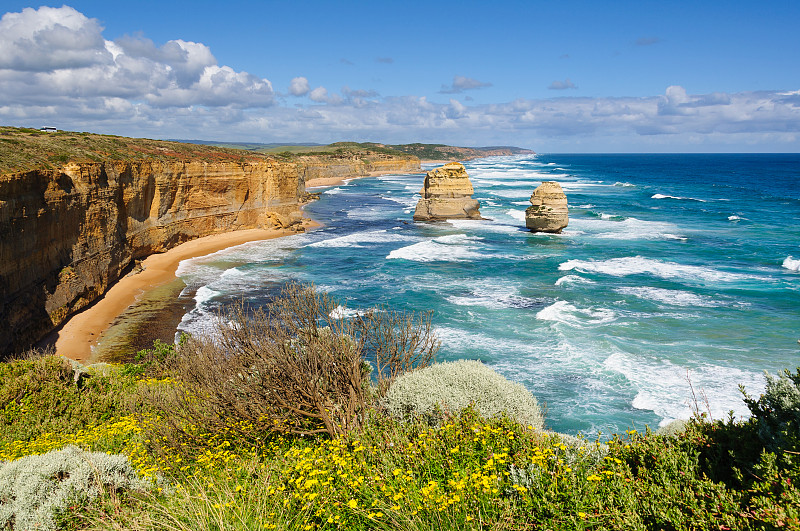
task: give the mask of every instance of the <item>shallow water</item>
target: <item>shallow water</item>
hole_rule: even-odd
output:
[[[324,189],[320,200],[306,207],[309,214],[327,226],[308,234],[247,244],[182,263],[179,273],[198,304],[182,321],[180,329],[195,332],[209,328],[215,307],[243,298],[260,305],[288,280],[312,282],[357,310],[382,305],[414,311],[434,310],[434,321],[443,345],[438,359],[479,358],[506,376],[527,386],[547,408],[547,426],[560,431],[593,435],[655,425],[692,414],[692,384],[696,397],[706,394],[713,417],[748,414],[736,385],[743,383],[752,394],[763,390],[762,372],[800,366],[800,155],[542,155],[481,159],[466,164],[486,221],[411,222],[422,175],[395,175],[362,179]],[[543,179],[560,181],[570,201],[570,224],[561,235],[532,234],[524,229],[524,214],[531,192]]]

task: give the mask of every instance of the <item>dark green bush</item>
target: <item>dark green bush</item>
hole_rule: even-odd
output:
[[[777,378],[765,372],[765,377],[767,382],[765,392],[757,399],[750,396],[745,392],[744,388],[740,386],[745,402],[750,410],[758,429],[758,434],[767,449],[771,451],[786,450],[797,452],[800,447],[800,366],[793,375],[787,368],[778,374]]]

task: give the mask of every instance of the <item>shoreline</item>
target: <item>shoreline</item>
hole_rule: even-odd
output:
[[[206,255],[241,244],[292,235],[298,233],[287,229],[248,229],[206,236],[183,243],[163,253],[150,255],[141,262],[143,270],[137,273],[128,275],[119,279],[99,298],[86,308],[75,314],[50,336],[57,354],[69,359],[85,363],[94,361],[92,349],[102,334],[112,326],[119,317],[149,293],[156,289],[174,281],[178,278],[175,274],[181,261]],[[321,224],[306,218],[302,225],[307,229],[318,228]]]

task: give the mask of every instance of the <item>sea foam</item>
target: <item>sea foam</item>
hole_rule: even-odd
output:
[[[391,233],[386,230],[376,230],[374,231],[364,231],[324,240],[309,244],[309,247],[332,248],[337,248],[348,247],[357,248],[364,247],[364,244],[375,244],[391,242],[418,241],[419,239],[415,237],[392,232]]]
[[[707,267],[687,265],[651,259],[639,256],[602,260],[569,260],[559,265],[559,270],[564,271],[574,270],[587,273],[599,273],[619,277],[638,274],[647,274],[666,279],[680,278],[685,279],[697,279],[705,281],[711,281],[732,282],[755,278],[748,275],[724,272]]]
[[[684,197],[668,195],[657,193],[650,197],[653,199],[665,199],[682,200],[686,200],[700,202],[707,202],[706,200],[689,197]]]
[[[565,301],[558,301],[543,309],[536,314],[537,319],[565,324],[574,327],[584,328],[588,326],[592,326],[606,324],[615,320],[616,316],[615,312],[609,309],[600,308],[598,309],[581,309]]]
[[[800,259],[795,259],[791,256],[789,256],[782,262],[782,267],[783,267],[792,271],[800,271]]]
[[[692,389],[696,394],[696,399],[702,402],[702,395],[706,396],[712,417],[718,419],[724,418],[731,409],[736,417],[749,417],[749,412],[740,395],[738,384],[744,384],[749,393],[757,396],[764,387],[762,376],[757,372],[745,371],[736,368],[707,364],[696,367],[690,370],[663,359],[650,359],[617,352],[611,355],[603,362],[606,368],[622,374],[628,379],[636,390],[636,394],[631,404],[633,408],[652,411],[663,419],[659,424],[664,425],[675,419],[689,419],[695,408],[699,408],[701,412],[705,412],[705,404],[701,403],[695,404]]]
[[[525,211],[518,210],[514,209],[510,209],[506,211],[506,214],[516,220],[523,222],[525,222],[526,218]]]
[[[651,287],[622,287],[615,290],[618,293],[625,295],[632,295],[639,298],[670,305],[688,307],[713,307],[721,305],[712,298],[681,290],[675,290]]]
[[[570,220],[570,228],[586,231],[591,237],[613,240],[686,240],[686,237],[679,234],[680,230],[674,223],[642,220],[634,217],[624,218],[620,216],[601,213],[593,213],[600,218],[578,218]]]
[[[401,259],[420,262],[447,261],[458,262],[479,259],[483,257],[480,253],[476,252],[474,244],[480,241],[480,238],[459,234],[434,238],[401,248],[390,252],[385,259]]]
[[[555,282],[555,286],[569,285],[572,284],[595,284],[595,282],[591,280],[581,277],[577,275],[566,275],[561,277]]]
[[[445,299],[454,304],[462,306],[478,306],[490,309],[525,308],[533,308],[542,307],[547,301],[541,298],[530,298],[519,295],[517,285],[510,283],[505,283],[494,279],[489,281],[485,280],[479,281],[472,280],[467,283],[470,287],[470,295],[447,295]]]

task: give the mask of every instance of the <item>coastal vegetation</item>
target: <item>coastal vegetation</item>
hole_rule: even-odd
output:
[[[241,162],[263,160],[265,156],[235,149],[158,140],[132,138],[83,132],[59,131],[52,134],[35,129],[0,126],[0,173],[57,168],[68,162],[89,162],[163,160],[161,161],[192,160],[215,162]]]
[[[37,129],[0,126],[0,173],[8,172],[57,168],[68,162],[153,161],[248,162],[267,160],[277,158],[289,161],[304,157],[309,157],[323,161],[327,159],[356,158],[368,162],[373,159],[412,159],[416,155],[408,151],[376,143],[337,142],[329,145],[278,145],[225,143],[196,141],[191,142],[157,140],[71,131],[44,132]]]
[[[245,150],[256,153],[270,154],[286,158],[302,156],[312,156],[361,153],[372,153],[396,156],[413,156],[423,160],[432,160],[461,161],[490,156],[526,154],[533,153],[531,150],[510,146],[465,147],[453,146],[442,144],[429,144],[417,143],[392,145],[370,142],[336,142],[328,145],[316,144],[274,144],[209,142],[192,140],[193,143],[206,144],[221,147]]]
[[[800,529],[800,441],[798,437],[800,402],[800,369],[770,377],[763,397],[743,396],[753,415],[748,420],[714,419],[699,412],[679,429],[656,433],[630,430],[603,440],[587,440],[555,433],[524,421],[508,406],[491,403],[494,396],[522,397],[535,412],[539,405],[512,383],[478,364],[431,364],[437,344],[425,316],[397,314],[383,309],[351,317],[337,302],[307,286],[293,285],[262,310],[239,307],[222,316],[215,336],[184,338],[176,345],[157,343],[129,364],[82,367],[43,352],[0,365],[0,528],[9,529],[633,529]],[[460,386],[434,406],[434,413],[390,415],[393,387],[408,378],[428,379],[431,385],[405,386],[401,394],[444,395],[435,389],[464,378],[463,370],[481,372],[487,380],[476,397],[456,405]],[[35,491],[36,507],[18,502]],[[38,520],[31,520],[31,509],[48,508]],[[33,468],[27,456],[39,456]]]
[[[431,144],[413,143],[411,144],[391,145],[387,147],[416,156],[422,160],[467,160],[475,158],[498,155],[511,155],[533,153],[532,151],[516,147],[508,146],[470,147],[458,147],[441,144]]]

